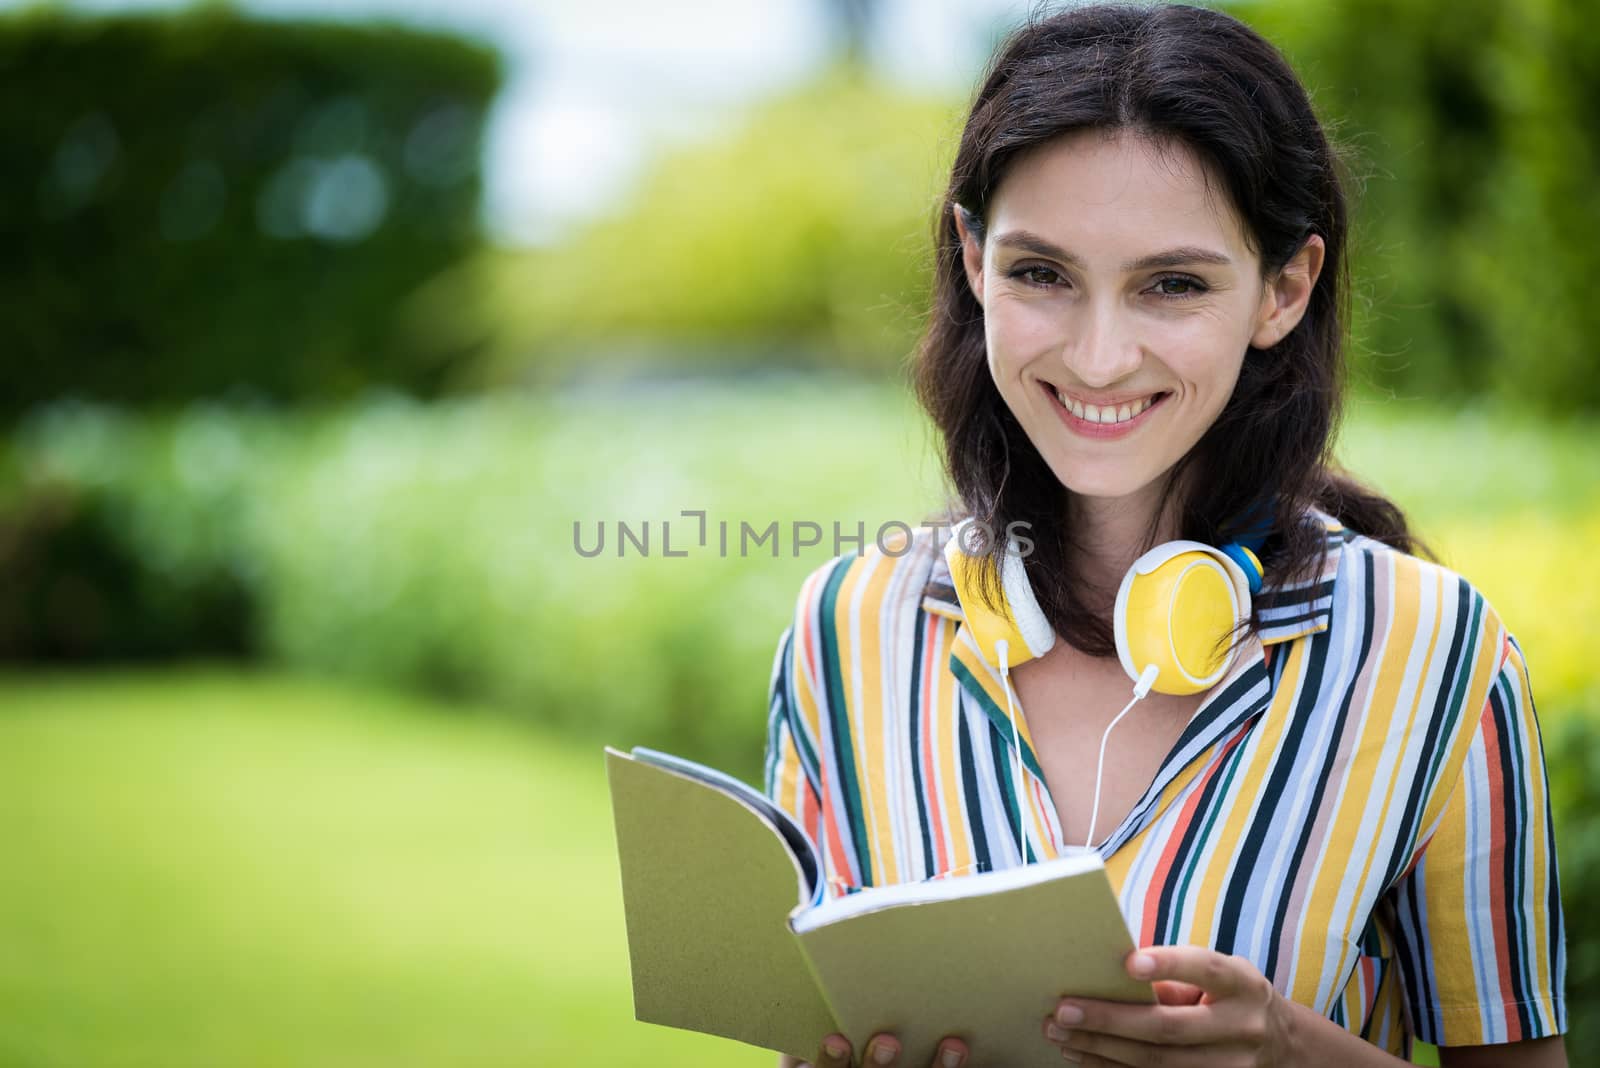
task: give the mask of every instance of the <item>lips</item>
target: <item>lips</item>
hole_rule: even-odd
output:
[[[1089,400],[1058,389],[1047,383],[1042,384],[1064,410],[1086,423],[1098,426],[1115,426],[1131,422],[1167,395],[1165,390],[1142,394],[1107,395]]]

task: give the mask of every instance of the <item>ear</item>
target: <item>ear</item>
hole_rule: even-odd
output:
[[[1284,267],[1266,285],[1257,319],[1257,327],[1250,340],[1251,346],[1257,349],[1269,349],[1291,332],[1304,315],[1324,260],[1325,244],[1321,236],[1313,233]]]
[[[980,307],[984,301],[983,245],[980,235],[976,234],[967,226],[965,213],[960,205],[952,204],[951,209],[961,244],[963,264],[969,285]]]

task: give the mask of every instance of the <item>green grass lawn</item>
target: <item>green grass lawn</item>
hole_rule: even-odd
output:
[[[318,684],[210,671],[54,679],[0,678],[0,824],[5,841],[0,894],[0,1065],[278,1066],[627,1064],[771,1066],[775,1057],[747,1046],[634,1022],[612,833],[599,748],[558,742],[495,718]]]

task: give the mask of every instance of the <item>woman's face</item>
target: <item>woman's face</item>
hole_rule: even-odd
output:
[[[1196,156],[1179,146],[1162,157],[1139,135],[1090,130],[1067,135],[1016,160],[992,197],[983,246],[962,227],[968,279],[984,310],[989,366],[998,390],[1059,481],[1075,494],[1110,499],[1160,491],[1163,477],[1215,421],[1234,389],[1248,345],[1270,348],[1302,315],[1316,269],[1298,295],[1292,278],[1285,287],[1268,285],[1220,186],[1208,195]],[[1312,237],[1314,258],[1320,268],[1321,239]]]

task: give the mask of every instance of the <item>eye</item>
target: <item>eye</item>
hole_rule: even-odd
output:
[[[1010,277],[1019,278],[1028,284],[1040,287],[1050,287],[1062,280],[1060,274],[1053,269],[1040,265],[1027,265],[1016,268],[1010,272]]]
[[[1162,296],[1178,299],[1196,296],[1207,292],[1207,287],[1197,279],[1187,276],[1172,275],[1158,279],[1155,284],[1161,292]],[[1165,289],[1160,287],[1175,286],[1185,287],[1179,290]]]

